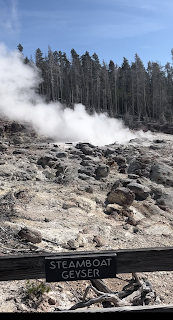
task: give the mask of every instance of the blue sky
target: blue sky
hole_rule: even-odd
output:
[[[135,52],[138,54],[146,66],[149,60],[158,61],[164,66],[167,62],[171,62],[171,50],[173,46],[173,0],[67,0],[0,0],[0,41],[5,43],[9,49],[15,49],[20,42],[24,46],[24,55],[34,57],[36,48],[40,48],[43,54],[47,54],[49,44],[53,51],[55,50],[65,52],[70,59],[70,50],[74,48],[80,56],[88,50],[91,56],[95,52],[97,53],[101,63],[104,59],[108,64],[111,59],[120,66],[125,56],[131,63],[134,59]]]

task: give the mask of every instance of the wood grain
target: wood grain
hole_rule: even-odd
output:
[[[96,308],[82,309],[70,310],[54,311],[54,313],[117,313],[131,312],[133,313],[138,312],[136,313],[143,312],[150,312],[148,313],[155,312],[173,312],[173,304],[168,305],[162,304],[164,305],[159,305],[141,306],[129,306],[121,307],[103,308]]]
[[[80,255],[80,256],[88,254],[101,253],[99,254],[106,253],[106,254],[113,253],[117,253],[117,273],[147,272],[158,271],[169,271],[173,270],[173,247],[164,247],[162,248],[158,247],[156,248],[128,249],[119,250],[95,251],[68,252],[54,253],[33,254],[15,255],[8,255],[0,256],[0,281],[7,280],[15,280],[30,279],[45,278],[45,257],[65,256]]]

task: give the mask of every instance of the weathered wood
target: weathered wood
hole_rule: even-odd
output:
[[[103,280],[99,279],[92,279],[91,282],[94,287],[99,290],[105,293],[113,293],[113,291],[108,288],[108,285],[107,287]]]
[[[173,247],[159,247],[155,248],[146,248],[138,249],[118,250],[116,251],[117,255],[117,273],[125,273],[129,272],[133,273],[138,272],[144,272],[165,271],[169,271],[173,270]]]
[[[8,255],[0,256],[0,281],[5,280],[15,280],[30,279],[45,278],[45,257],[52,256],[58,256],[75,255],[80,254],[80,256],[88,254],[101,253],[99,254],[106,253],[117,253],[117,273],[128,273],[141,272],[164,271],[169,271],[173,270],[173,247],[165,247],[161,248],[157,247],[158,248],[127,249],[120,250],[92,251],[71,252],[49,253],[36,254],[14,255]]]
[[[92,285],[87,287],[84,295],[83,300],[82,302],[79,302],[74,305],[69,309],[71,310],[75,310],[79,308],[82,308],[87,307],[93,304],[97,303],[101,303],[106,301],[107,302],[111,302],[116,306],[121,306],[130,305],[127,301],[127,303],[120,299],[117,294],[108,293],[104,293],[100,291],[99,291],[94,287]],[[90,300],[85,301],[85,299],[90,288],[91,289],[99,296],[89,299]]]

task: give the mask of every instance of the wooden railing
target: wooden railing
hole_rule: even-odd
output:
[[[116,255],[116,273],[130,273],[143,272],[166,271],[173,271],[173,247],[156,247],[154,248],[126,249],[115,250],[97,251],[88,251],[68,252],[35,254],[13,255],[6,255],[0,256],[0,281],[9,280],[16,280],[31,279],[46,278],[45,263],[45,258],[49,257],[53,258],[57,257],[62,258],[72,258],[77,256],[81,258],[87,255],[88,256],[92,255],[97,254],[98,257],[103,255],[110,256],[115,253]],[[143,311],[151,310],[152,311],[173,311],[173,305],[161,306],[150,306],[143,308]],[[119,312],[137,311],[137,307],[125,307],[123,308],[111,308],[110,312],[121,311]],[[141,311],[143,307],[138,307],[138,310]],[[101,311],[105,312],[106,310]]]

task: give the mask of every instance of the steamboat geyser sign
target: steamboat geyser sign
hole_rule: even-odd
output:
[[[114,278],[116,275],[116,253],[113,254],[104,254],[76,255],[57,257],[46,257],[45,259],[46,281],[49,282],[67,281],[86,280],[97,279],[110,278]]]

